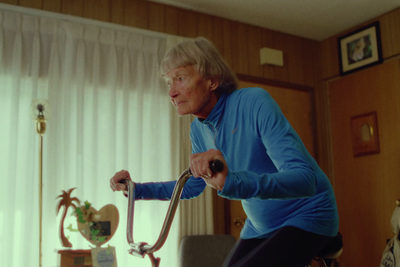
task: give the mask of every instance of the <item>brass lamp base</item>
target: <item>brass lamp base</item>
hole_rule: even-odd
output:
[[[36,129],[38,134],[42,136],[45,134],[46,130],[46,119],[44,117],[39,115],[36,122]]]

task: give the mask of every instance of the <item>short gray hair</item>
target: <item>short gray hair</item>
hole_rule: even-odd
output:
[[[216,91],[218,94],[230,93],[237,89],[238,85],[238,81],[236,75],[231,68],[225,61],[216,48],[210,41],[202,37],[199,37],[195,39],[189,39],[181,42],[171,49],[165,56],[161,63],[161,73],[163,76],[174,68],[190,65],[194,65],[196,69],[204,78],[209,79],[213,78],[219,80],[219,86]]]

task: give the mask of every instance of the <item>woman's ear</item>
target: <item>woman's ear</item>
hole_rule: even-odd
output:
[[[217,79],[213,78],[212,77],[209,81],[209,85],[210,91],[213,91],[217,89],[219,85],[219,81]]]

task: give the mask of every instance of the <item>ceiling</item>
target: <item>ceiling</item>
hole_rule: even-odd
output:
[[[147,0],[150,1],[178,7],[245,23],[309,39],[320,41],[328,38],[379,16],[400,6],[400,0]]]

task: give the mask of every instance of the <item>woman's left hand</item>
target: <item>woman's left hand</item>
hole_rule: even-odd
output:
[[[210,186],[218,190],[222,190],[228,173],[228,167],[224,158],[222,154],[219,150],[212,149],[205,152],[194,154],[191,155],[190,162],[190,166],[192,173],[194,177],[200,177]],[[214,173],[210,168],[210,162],[214,160],[220,160],[224,165],[223,171]]]

